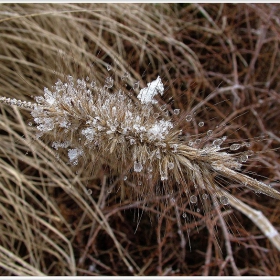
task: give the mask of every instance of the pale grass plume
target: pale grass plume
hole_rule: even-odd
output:
[[[97,87],[96,82],[88,77],[79,79],[67,75],[63,81],[58,80],[51,89],[44,88],[44,96],[37,96],[34,103],[1,97],[0,101],[10,105],[14,105],[31,110],[31,114],[37,129],[37,138],[45,139],[58,154],[66,153],[70,164],[74,166],[81,165],[93,169],[96,165],[105,163],[110,166],[112,174],[117,174],[123,177],[127,183],[122,186],[130,198],[136,198],[144,203],[148,203],[149,199],[158,196],[164,196],[166,204],[174,203],[173,193],[178,190],[189,200],[191,207],[200,200],[204,214],[208,215],[217,204],[231,205],[246,215],[257,225],[280,251],[280,237],[277,231],[263,215],[234,197],[217,181],[216,177],[240,184],[256,192],[280,199],[280,193],[270,186],[247,175],[242,173],[241,167],[251,155],[250,150],[238,154],[234,153],[243,145],[239,144],[224,146],[226,137],[215,138],[212,142],[206,141],[204,145],[199,147],[191,141],[186,141],[172,115],[164,106],[159,106],[155,96],[164,94],[164,86],[160,77],[150,83],[139,91],[137,86],[134,90],[134,95],[120,89],[114,91],[114,81],[112,77],[106,78],[104,87]],[[186,122],[191,121],[192,116],[182,113]],[[173,115],[179,115],[179,109],[173,109]],[[191,186],[195,187],[197,193],[192,193]],[[206,138],[213,132],[208,131]],[[200,122],[199,127],[205,124]]]

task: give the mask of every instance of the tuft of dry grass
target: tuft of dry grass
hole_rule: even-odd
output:
[[[104,81],[113,78],[118,90],[129,93],[121,103],[107,90],[98,90],[93,104],[109,102],[108,118],[123,122],[128,105],[134,116],[144,113],[149,115],[140,119],[141,125],[149,128],[161,119],[174,124],[164,141],[169,147],[159,164],[154,160],[154,181],[138,186],[147,174],[133,176],[133,151],[129,145],[119,145],[117,136],[104,138],[97,150],[88,142],[83,162],[74,167],[69,165],[68,153],[60,153],[58,158],[54,150],[34,136],[37,129],[28,125],[32,120],[30,112],[1,104],[1,222],[0,263],[2,275],[254,275],[279,275],[278,253],[260,233],[256,226],[279,248],[277,200],[252,194],[246,187],[277,197],[279,184],[279,126],[275,121],[279,110],[279,84],[277,78],[279,71],[279,26],[277,16],[280,5],[270,4],[82,4],[3,4],[0,13],[0,58],[1,62],[0,93],[4,102],[11,104],[14,99],[32,102],[18,104],[33,110],[33,117],[58,116],[56,108],[36,101],[43,109],[35,116],[32,96],[42,96],[44,86],[50,89],[59,78],[63,81],[69,74],[76,79],[89,77],[96,82],[96,88],[102,88]],[[159,75],[162,79],[166,91],[159,103],[144,112],[133,90],[137,82],[142,89]],[[60,113],[68,110],[70,119],[83,115],[76,124],[77,129],[64,135],[77,142],[76,133],[87,128],[88,116],[97,117],[97,112],[90,111],[89,103],[82,90],[78,102],[71,105],[61,103]],[[61,128],[57,121],[56,134],[49,133],[48,140],[61,142]],[[143,144],[137,153],[148,160],[150,144]],[[222,150],[212,147],[205,151],[206,144],[215,142]],[[114,116],[114,103],[121,105],[118,116]],[[168,182],[162,181],[163,173],[168,173]],[[158,114],[151,124],[147,122],[154,114]],[[174,163],[175,170],[167,168],[169,162]],[[255,222],[250,223],[240,212]],[[203,197],[205,189],[211,197]],[[106,113],[99,112],[107,121]],[[135,189],[136,196],[129,195]],[[121,159],[124,153],[128,160]],[[190,115],[191,121],[184,121]],[[161,106],[168,115],[162,113]],[[234,211],[228,203],[239,211]]]

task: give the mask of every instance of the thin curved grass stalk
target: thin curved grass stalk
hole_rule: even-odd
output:
[[[0,245],[0,250],[2,257],[0,262],[0,266],[4,268],[15,275],[23,276],[21,275],[30,276],[44,276],[46,275],[31,265],[21,258],[17,256],[7,249]]]
[[[226,191],[218,187],[220,194],[222,194],[226,196],[229,200],[229,204],[231,205],[238,210],[248,217],[264,234],[278,250],[279,252],[280,250],[280,235],[273,225],[270,222],[263,214],[261,211],[256,210],[244,203],[243,202]]]
[[[280,193],[266,184],[250,177],[241,172],[242,163],[246,162],[249,156],[246,152],[238,156],[226,151],[237,150],[238,146],[234,144],[227,148],[220,147],[226,139],[225,137],[219,138],[201,148],[196,148],[185,143],[180,137],[181,131],[168,112],[158,106],[154,97],[158,94],[163,94],[164,90],[160,77],[148,84],[147,88],[141,89],[136,99],[131,98],[126,92],[119,90],[115,92],[111,91],[114,81],[111,77],[106,78],[104,88],[95,87],[96,83],[88,78],[75,80],[69,75],[63,83],[60,79],[51,90],[44,88],[44,96],[37,96],[34,103],[1,97],[0,102],[30,109],[38,130],[37,138],[43,137],[51,143],[52,147],[60,153],[67,152],[69,163],[75,166],[82,160],[83,164],[94,166],[98,164],[107,163],[116,174],[124,174],[126,170],[130,169],[126,176],[129,180],[139,185],[128,192],[145,201],[149,197],[159,194],[173,195],[174,181],[182,188],[190,189],[190,185],[194,184],[202,191],[206,191],[219,197],[222,204],[230,203],[254,221],[279,250],[279,234],[266,218],[257,214],[249,206],[245,207],[241,201],[235,200],[229,193],[217,186],[215,176],[219,176],[229,180],[237,182],[256,192],[260,192],[280,200]],[[156,182],[160,182],[160,188],[155,188]],[[193,196],[189,192],[187,197],[191,200]]]

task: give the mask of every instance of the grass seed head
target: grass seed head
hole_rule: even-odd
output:
[[[165,90],[160,77],[148,84],[146,88],[140,90],[136,100],[123,90],[111,91],[114,81],[111,77],[107,78],[103,87],[96,87],[96,83],[88,79],[75,79],[71,76],[67,76],[65,82],[58,80],[52,89],[44,88],[44,96],[37,96],[34,104],[1,97],[2,102],[31,109],[31,113],[38,130],[37,137],[46,137],[51,141],[51,145],[55,150],[67,153],[70,164],[74,165],[85,164],[93,167],[98,163],[105,163],[110,166],[112,173],[129,175],[134,184],[133,191],[128,193],[145,200],[158,194],[170,196],[178,185],[183,189],[188,188],[193,185],[200,189],[220,197],[215,180],[216,175],[245,185],[255,191],[264,193],[273,197],[280,198],[279,193],[265,184],[249,177],[240,172],[242,166],[248,159],[248,154],[244,153],[238,156],[229,152],[235,151],[240,148],[240,144],[233,144],[226,148],[221,148],[227,137],[216,138],[212,143],[205,143],[199,148],[192,144],[198,144],[198,140],[191,144],[180,138],[181,132],[178,124],[173,121],[172,117],[159,107],[154,97],[158,94],[162,95]],[[174,115],[179,115],[178,109],[174,109]],[[228,200],[222,195],[222,204]],[[201,121],[198,126],[204,126]]]

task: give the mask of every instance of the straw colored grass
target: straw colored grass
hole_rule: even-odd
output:
[[[69,75],[79,79],[88,76],[102,86],[109,75],[113,75],[116,87],[128,91],[138,80],[141,89],[158,76],[162,78],[166,91],[158,106],[167,105],[167,109],[182,131],[185,143],[203,138],[209,130],[214,130],[209,142],[227,135],[223,145],[245,144],[240,150],[230,152],[237,158],[250,150],[249,160],[243,163],[240,180],[225,167],[218,166],[220,176],[215,177],[216,194],[209,198],[209,203],[192,205],[185,190],[172,183],[172,200],[164,195],[150,196],[144,201],[127,195],[137,184],[133,179],[123,180],[124,174],[118,174],[109,162],[88,167],[70,165],[66,154],[57,155],[48,143],[35,138],[37,127],[27,125],[34,120],[29,111],[1,103],[0,125],[1,129],[0,140],[0,201],[0,259],[1,275],[222,275],[279,275],[279,203],[277,199],[253,192],[241,183],[248,174],[247,185],[257,184],[252,178],[270,186],[275,195],[279,189],[279,156],[280,130],[278,122],[280,85],[277,80],[279,73],[279,5],[274,4],[44,4],[1,4],[0,12],[0,96],[33,102],[33,97],[43,95],[44,87],[51,88],[57,80]],[[191,182],[187,190],[199,197],[200,193]],[[219,201],[222,194],[228,197],[230,205],[222,205]],[[189,114],[193,116],[192,122],[182,121]],[[182,114],[174,115],[174,109],[180,109]],[[197,141],[195,149],[203,148]],[[207,214],[196,209],[207,209]],[[204,126],[198,126],[203,120]]]

